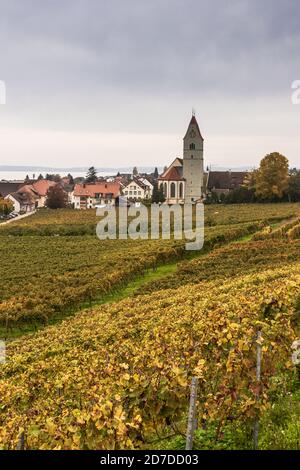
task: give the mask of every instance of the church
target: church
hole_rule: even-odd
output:
[[[163,190],[167,204],[172,204],[195,203],[203,200],[205,192],[203,153],[203,147],[204,141],[194,113],[193,114],[183,140],[183,158],[176,158],[158,179],[158,185]]]
[[[204,163],[203,159],[204,141],[197,121],[194,113],[193,113],[185,135],[183,139],[183,158],[176,158],[158,179],[158,187],[163,190],[166,204],[178,204],[202,202],[207,197],[214,193],[219,200],[233,190],[237,189],[242,186],[247,175],[247,172],[232,172],[231,170],[223,171],[204,171]]]

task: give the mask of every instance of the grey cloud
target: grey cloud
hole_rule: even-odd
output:
[[[77,84],[108,88],[117,86],[120,91],[150,92],[183,91],[193,93],[200,88],[210,91],[226,80],[226,86],[222,87],[222,92],[238,93],[250,88],[255,92],[281,88],[283,83],[297,68],[300,42],[299,23],[300,4],[295,0],[260,1],[256,0],[207,1],[191,0],[141,0],[39,1],[21,1],[3,4],[1,10],[2,25],[1,42],[2,71],[7,72],[12,81],[22,71],[28,86],[43,82],[56,87],[58,91],[64,92],[67,87],[76,89]]]
[[[276,120],[273,110],[286,96],[288,121],[293,122],[295,110],[289,110],[289,88],[292,81],[300,77],[299,63],[300,43],[300,2],[296,0],[147,0],[0,0],[0,78],[7,82],[8,105],[0,115],[0,123],[11,127],[32,126],[46,129],[146,132],[180,132],[192,106],[199,107],[209,131],[236,125],[240,132],[249,132],[248,122],[243,126],[246,104],[251,100],[257,102],[256,110],[249,111],[248,120],[254,122],[256,111],[267,125],[270,109],[264,111],[264,99],[272,103],[272,117]]]

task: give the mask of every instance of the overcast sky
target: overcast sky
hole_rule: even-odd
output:
[[[164,165],[182,154],[182,139],[194,108],[205,142],[205,164],[233,167],[256,165],[265,154],[277,150],[288,157],[292,165],[300,165],[300,106],[291,103],[291,83],[300,78],[300,0],[97,0],[0,0],[0,79],[6,83],[6,105],[0,105],[0,164],[63,166],[141,166]]]

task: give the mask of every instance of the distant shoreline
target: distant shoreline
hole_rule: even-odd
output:
[[[87,172],[88,168],[59,168],[39,167],[27,166],[29,167],[17,166],[10,166],[0,165],[0,181],[5,180],[13,181],[24,180],[27,175],[31,178],[37,178],[41,174],[45,177],[47,173],[50,174],[58,174],[61,176],[66,176],[69,172],[74,177],[85,177]],[[125,168],[97,168],[98,176],[112,176],[117,174],[118,172],[123,173],[132,173],[133,167],[127,167]],[[145,173],[150,173],[154,171],[154,167],[142,168],[144,167],[138,167],[138,171]],[[157,168],[160,173],[163,171],[162,168]]]
[[[16,171],[43,172],[57,172],[62,173],[74,171],[72,172],[87,172],[89,166],[85,167],[56,167],[34,166],[20,166],[0,165],[0,172],[12,171],[12,172]],[[123,173],[128,172],[132,172],[133,166],[129,166],[125,167],[96,167],[97,171],[102,172],[117,172],[119,171]],[[151,166],[147,167],[138,166],[139,171],[148,171],[150,172],[155,170],[155,166]],[[159,169],[163,169],[163,167],[158,167]]]

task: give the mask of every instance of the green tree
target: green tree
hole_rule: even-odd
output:
[[[132,171],[133,176],[138,176],[138,170],[136,166],[133,168],[133,173]]]
[[[289,168],[288,159],[279,153],[277,151],[266,156],[261,160],[259,169],[255,172],[254,177],[255,194],[260,199],[264,200],[281,199],[288,187],[289,179]]]
[[[64,208],[67,206],[67,194],[59,184],[54,185],[56,186],[51,186],[48,191],[47,193],[46,206],[51,209],[55,209]]]
[[[69,180],[69,184],[71,185],[74,185],[74,178],[73,177],[69,172],[67,176]]]
[[[60,182],[61,180],[61,176],[58,174],[49,174],[47,173],[45,177],[45,179],[49,181]]]
[[[158,203],[159,201],[159,191],[157,182],[155,181],[153,186],[152,199],[152,203]]]
[[[42,174],[41,173],[38,177],[38,180],[43,180],[44,178]]]
[[[159,176],[158,170],[157,167],[155,167],[153,176],[155,180],[157,180]]]
[[[286,192],[288,197],[289,201],[294,202],[300,201],[300,171],[295,168],[291,169],[290,168],[289,177],[289,182],[288,187]]]
[[[252,203],[255,202],[255,190],[252,188],[248,188],[245,186],[240,186],[240,187],[233,190],[228,193],[225,198],[224,203],[228,204]]]
[[[152,203],[162,203],[165,201],[165,197],[162,186],[158,188],[158,184],[156,180],[154,183],[152,197]]]
[[[58,183],[59,182],[61,181],[61,176],[59,174],[55,174],[53,178],[53,181]]]
[[[94,166],[93,166],[88,169],[88,170],[85,181],[88,183],[95,183],[97,180],[97,172]]]

